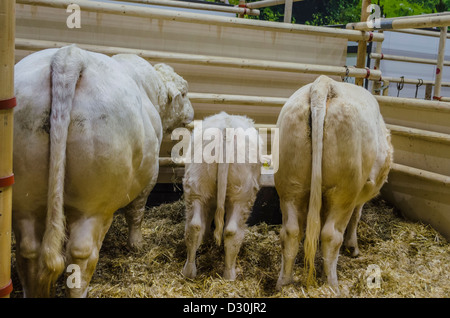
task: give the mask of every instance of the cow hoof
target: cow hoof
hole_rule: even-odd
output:
[[[129,240],[128,242],[128,246],[131,251],[136,252],[141,250],[143,246],[143,244],[142,239],[138,240]]]
[[[197,276],[196,269],[195,263],[191,263],[187,262],[186,263],[183,269],[182,274],[186,277],[192,279],[193,279]]]
[[[344,249],[345,253],[351,257],[355,258],[358,257],[360,252],[358,247],[348,246]]]
[[[223,278],[226,280],[231,281],[235,281],[236,279],[236,271],[232,269],[228,270],[224,270]]]
[[[340,290],[338,286],[339,285],[329,285],[330,290],[332,291],[335,296],[339,297],[341,295]]]
[[[142,249],[143,245],[143,241],[142,234],[140,230],[129,231],[128,243],[128,247],[133,251],[138,251]]]
[[[283,286],[290,284],[293,282],[293,278],[291,277],[279,277],[279,278],[276,285],[276,290],[280,291],[281,290]]]

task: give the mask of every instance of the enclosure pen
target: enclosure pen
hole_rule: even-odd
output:
[[[369,1],[362,0],[361,22],[347,24],[345,29],[293,24],[289,18],[294,0],[269,0],[246,3],[240,0],[238,6],[178,1],[147,0],[101,1],[75,0],[17,0],[0,2],[0,153],[0,287],[9,288],[9,252],[12,245],[12,262],[14,267],[16,248],[9,238],[11,233],[12,127],[13,75],[14,57],[18,61],[34,52],[50,48],[61,48],[75,43],[80,49],[112,56],[118,54],[136,54],[152,64],[167,63],[189,83],[188,97],[194,109],[196,121],[221,111],[253,118],[256,129],[267,129],[267,136],[274,136],[280,110],[297,90],[313,81],[320,75],[327,75],[338,82],[353,77],[359,86],[366,80],[373,81],[373,93],[387,127],[394,150],[394,161],[380,196],[365,206],[358,233],[362,256],[352,259],[344,249],[338,262],[342,297],[447,297],[449,292],[450,220],[450,102],[450,97],[441,96],[440,87],[450,87],[450,82],[442,82],[442,68],[450,63],[445,61],[444,54],[447,27],[450,23],[450,12],[379,20],[381,26],[374,28],[367,23]],[[249,223],[237,266],[237,280],[231,283],[219,276],[223,266],[223,247],[219,250],[211,244],[203,244],[198,251],[198,264],[201,274],[195,279],[186,278],[181,274],[186,252],[184,238],[186,219],[183,199],[151,208],[144,214],[143,225],[144,249],[131,254],[127,246],[127,227],[124,213],[119,210],[101,248],[100,257],[89,292],[89,297],[336,297],[326,284],[305,289],[306,276],[300,264],[293,284],[277,291],[275,287],[281,261],[280,224]],[[388,31],[440,37],[438,59],[422,59],[396,55],[383,54],[383,42]],[[160,150],[158,182],[180,193],[185,164],[171,159],[171,151],[176,141],[169,134],[163,137]],[[419,74],[406,76],[383,76],[380,66],[384,60],[436,65],[439,71],[435,80],[422,80]],[[425,85],[428,100],[387,96],[389,83]],[[258,206],[281,217],[272,174],[261,175],[261,187],[275,190],[270,196],[263,196]],[[285,4],[285,23],[246,19],[243,15],[258,15],[262,7]],[[382,273],[382,288],[370,289],[367,284],[367,268],[377,263]],[[70,29],[66,24],[69,4],[79,4],[82,28]],[[359,41],[356,66],[346,65],[348,41]],[[368,42],[376,42],[376,51],[368,56],[376,62],[373,70],[366,65]],[[423,27],[441,27],[441,33],[415,29]],[[64,296],[64,288],[60,280],[56,296]],[[216,11],[226,12],[233,16],[215,15]],[[190,12],[184,9],[202,10],[202,14]],[[162,5],[183,10],[161,9]],[[185,127],[191,129],[196,125],[193,121]],[[272,143],[268,137],[267,149],[271,149]],[[20,296],[20,290],[11,296]]]

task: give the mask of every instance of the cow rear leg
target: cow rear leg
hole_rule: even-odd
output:
[[[287,201],[280,198],[280,206],[282,213],[282,227],[280,233],[282,256],[281,269],[277,283],[275,288],[279,289],[284,285],[291,283],[293,280],[293,268],[296,255],[297,255],[302,234],[302,224],[299,224],[299,212],[294,201]]]
[[[334,209],[330,209],[321,232],[321,247],[323,258],[323,265],[324,271],[328,284],[335,292],[339,294],[338,280],[337,275],[337,264],[340,248],[342,244],[344,232],[349,220],[351,217],[354,209],[332,208]]]
[[[112,215],[106,219],[98,217],[84,218],[82,217],[75,221],[69,223],[69,238],[66,251],[68,276],[66,280],[67,293],[72,298],[87,297],[88,287],[97,264],[99,257],[99,252],[105,235],[110,227],[113,218]]]
[[[232,281],[236,280],[236,260],[244,238],[245,228],[245,221],[246,223],[245,215],[248,215],[243,210],[240,205],[234,205],[231,210],[231,214],[229,215],[227,214],[226,224],[224,230],[224,237],[225,259],[225,267],[223,275],[224,279]]]
[[[42,294],[38,284],[39,280],[38,274],[39,270],[39,256],[42,238],[45,228],[41,225],[45,224],[45,212],[41,213],[31,213],[29,217],[22,218],[17,216],[21,212],[12,213],[15,218],[13,224],[16,243],[16,257],[17,269],[23,291],[23,297],[45,297]],[[34,214],[40,214],[41,217],[34,216]]]
[[[136,199],[127,206],[124,209],[125,216],[128,227],[128,246],[132,251],[136,251],[141,249],[143,242],[141,228],[141,226],[145,210],[145,207],[147,196],[143,196]]]
[[[365,204],[357,205],[353,212],[352,216],[347,227],[347,228],[344,239],[344,247],[349,250],[350,254],[353,258],[358,256],[360,252],[358,247],[357,236],[357,229],[359,221],[361,216],[361,212],[364,205]]]
[[[147,201],[151,191],[154,187],[156,183],[157,178],[157,174],[155,174],[148,186],[142,191],[142,193],[123,209],[125,213],[126,220],[128,225],[128,246],[131,250],[136,251],[141,249],[143,244],[142,234],[141,227],[145,211]]]
[[[187,259],[182,272],[185,277],[191,278],[195,278],[197,273],[195,261],[196,254],[197,250],[202,242],[205,233],[206,223],[205,210],[203,206],[199,200],[195,200],[192,204],[192,207],[190,211],[186,211],[187,213],[185,231],[185,242],[187,249]]]

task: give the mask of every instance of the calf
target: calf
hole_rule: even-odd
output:
[[[205,149],[208,144],[206,140],[202,142],[203,136],[209,129],[217,129],[219,133],[216,138],[222,138],[226,136],[225,142],[215,149],[216,162],[212,163],[187,163],[183,183],[186,208],[185,242],[187,247],[187,258],[183,271],[184,276],[191,278],[196,276],[195,254],[210,226],[213,219],[215,224],[214,237],[216,242],[220,247],[223,236],[225,252],[225,266],[223,277],[228,280],[235,280],[236,276],[235,264],[244,236],[245,225],[259,189],[260,165],[260,156],[258,151],[256,161],[252,163],[250,152],[260,150],[261,141],[254,128],[252,120],[242,116],[231,116],[223,112],[207,118],[202,123],[203,129],[198,127],[194,129],[191,149],[199,145]],[[238,145],[238,151],[242,150],[242,143],[236,142],[238,137],[227,134],[226,130],[232,128],[245,130],[250,133],[254,132],[253,137],[249,137],[249,147],[245,154],[244,162],[239,163],[236,156],[237,150],[233,155],[229,155],[232,148]],[[224,152],[228,154],[226,160],[222,160]],[[193,151],[202,151],[197,148]]]
[[[306,221],[305,254],[305,266],[309,267],[308,284],[314,279],[314,260],[318,242],[320,237],[324,270],[328,283],[334,290],[338,291],[338,282],[336,269],[339,250],[343,240],[345,246],[353,250],[353,257],[358,254],[356,230],[363,205],[377,194],[387,178],[393,154],[389,132],[380,113],[377,101],[369,92],[362,88],[351,84],[337,82],[325,76],[320,76],[314,83],[304,86],[292,95],[281,110],[277,124],[279,128],[279,168],[274,177],[275,185],[280,198],[280,205],[282,212],[282,229],[280,234],[282,243],[282,263],[277,288],[292,281],[294,260],[297,253],[304,225]],[[343,236],[347,227],[345,241]]]

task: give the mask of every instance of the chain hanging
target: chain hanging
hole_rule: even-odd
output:
[[[419,87],[423,85],[423,81],[422,79],[418,79],[419,83],[417,85],[416,83],[415,98],[417,98],[418,90]]]
[[[399,97],[399,92],[403,89],[404,85],[404,76],[399,77],[401,78],[401,79],[400,83],[397,83],[397,97]]]

